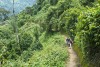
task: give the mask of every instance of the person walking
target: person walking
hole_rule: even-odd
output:
[[[69,48],[72,48],[73,41],[69,38],[66,38],[66,42],[68,46],[69,44]]]

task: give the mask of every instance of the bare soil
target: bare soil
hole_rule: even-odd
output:
[[[77,64],[79,64],[77,55],[76,54],[72,48],[67,48],[69,53],[69,60],[66,66],[67,67],[81,67]]]

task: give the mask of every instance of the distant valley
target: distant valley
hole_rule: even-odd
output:
[[[15,10],[15,13],[19,13],[21,10],[25,9],[25,7],[31,6],[37,1],[35,0],[14,0],[15,2],[15,8],[14,6]],[[4,8],[12,13],[13,9],[13,0],[0,0],[0,8]]]

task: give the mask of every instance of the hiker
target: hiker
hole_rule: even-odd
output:
[[[69,48],[71,48],[73,43],[73,42],[70,38],[66,38],[66,42],[68,46],[69,44]]]

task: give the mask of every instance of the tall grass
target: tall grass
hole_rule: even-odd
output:
[[[34,54],[30,59],[29,61],[30,65],[30,67],[65,67],[66,62],[65,62],[68,58],[68,53],[66,47],[64,47],[64,36],[63,36],[59,34],[49,35],[46,37],[45,36],[45,32],[40,38],[40,40],[42,43],[44,47],[42,51],[37,52],[39,53],[35,52]]]

